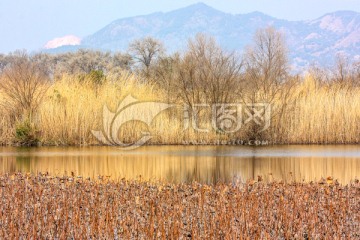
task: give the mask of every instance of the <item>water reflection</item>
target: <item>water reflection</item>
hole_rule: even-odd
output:
[[[126,178],[135,179],[141,175],[142,179],[146,180],[150,179],[177,182],[188,182],[194,180],[209,183],[220,181],[226,181],[256,179],[259,174],[266,180],[274,179],[288,181],[293,179],[297,181],[304,181],[318,180],[322,177],[333,176],[343,183],[347,183],[360,176],[360,146],[283,146],[267,147],[193,146],[148,146],[129,152],[110,147],[93,147],[77,148],[71,147],[63,148],[53,147],[31,148],[0,148],[0,172],[48,172],[54,175],[70,174],[72,172],[82,176],[95,178],[99,175],[109,176],[114,179]]]

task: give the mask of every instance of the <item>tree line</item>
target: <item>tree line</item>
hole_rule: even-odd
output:
[[[257,30],[252,43],[241,54],[234,51],[227,51],[220,46],[213,37],[205,34],[199,34],[188,41],[187,47],[184,51],[167,54],[163,42],[150,37],[135,40],[130,43],[126,52],[107,52],[82,49],[77,51],[57,54],[39,53],[30,55],[23,51],[16,51],[6,55],[0,53],[0,90],[3,95],[2,107],[8,109],[16,116],[23,114],[30,115],[34,113],[49,86],[64,75],[76,75],[80,81],[93,81],[95,87],[105,81],[119,79],[122,74],[130,72],[135,75],[142,81],[156,85],[166,91],[169,102],[181,102],[191,106],[197,103],[229,103],[240,100],[250,103],[261,102],[273,103],[280,100],[285,104],[274,110],[276,115],[281,115],[289,103],[288,99],[292,88],[295,84],[303,79],[301,74],[294,74],[291,69],[285,37],[281,32],[272,27]],[[351,62],[344,55],[339,55],[333,67],[329,68],[313,65],[309,67],[306,71],[314,76],[318,84],[324,85],[335,83],[339,83],[345,86],[358,87],[360,82],[360,62]]]

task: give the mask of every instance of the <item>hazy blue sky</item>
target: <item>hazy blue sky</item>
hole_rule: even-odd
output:
[[[179,1],[163,0],[56,0],[0,0],[0,52],[8,52],[17,49],[22,49],[35,50],[40,48],[48,41],[54,38],[72,34],[81,37],[91,34],[103,27],[115,19],[132,16],[147,14],[158,11],[169,11],[199,2],[198,0],[183,0]],[[351,10],[360,12],[360,0],[226,0],[222,1],[208,0],[204,0],[203,2],[219,10],[230,13],[246,13],[254,11],[260,11],[275,17],[292,20],[314,19],[326,13],[341,10]]]

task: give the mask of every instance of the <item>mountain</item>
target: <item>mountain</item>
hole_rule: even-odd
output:
[[[199,3],[194,5],[166,13],[156,13],[148,15],[122,19],[117,20],[95,33],[82,40],[84,45],[106,49],[112,49],[121,50],[125,49],[131,40],[149,35],[162,40],[170,51],[177,50],[185,47],[188,39],[194,36],[199,32],[204,32],[213,35],[225,47],[231,49],[241,49],[250,41],[255,30],[268,24],[275,21],[275,19],[257,12],[243,15],[233,15],[221,12],[202,3]]]
[[[214,36],[223,47],[230,50],[243,50],[246,45],[251,43],[256,30],[270,25],[284,32],[288,43],[290,57],[295,67],[302,66],[315,62],[322,64],[330,64],[337,53],[344,53],[351,58],[360,59],[360,13],[349,11],[343,11],[327,14],[317,19],[309,21],[290,21],[278,19],[259,12],[254,12],[247,14],[230,14],[219,11],[202,3],[198,3],[190,6],[166,13],[158,12],[148,15],[120,19],[113,22],[91,35],[83,39],[80,47],[84,47],[108,50],[126,50],[130,41],[149,35],[162,40],[169,51],[181,50],[185,47],[188,39],[196,35],[196,33],[203,32]]]

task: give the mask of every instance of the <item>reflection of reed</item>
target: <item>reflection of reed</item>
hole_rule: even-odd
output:
[[[318,181],[321,177],[325,178],[329,176],[332,176],[340,182],[345,184],[360,176],[360,159],[356,158],[334,158],[325,157],[327,158],[313,157],[292,157],[290,158],[258,158],[254,160],[254,172],[255,176],[260,175],[264,176],[264,180],[286,180],[284,181],[292,180],[309,182],[314,180]],[[272,176],[269,175],[270,172]]]
[[[182,154],[182,148],[189,150],[189,147],[169,147],[145,148],[132,153],[116,151],[112,148],[50,148],[32,149],[13,156],[0,156],[0,172],[48,172],[53,175],[61,175],[74,173],[81,176],[94,178],[100,175],[109,176],[114,179],[137,179],[140,175],[142,180],[161,180],[175,182],[182,182],[197,181],[211,183],[221,181],[229,182],[237,178],[244,181],[262,176],[264,180],[307,181],[318,180],[322,177],[332,176],[342,183],[347,183],[360,175],[360,159],[355,157],[349,158],[319,157],[241,157],[221,155],[222,147],[200,147],[200,153],[196,147],[186,153]]]
[[[16,158],[12,157],[0,157],[0,171],[3,173],[9,172],[11,173],[17,171],[16,166]]]
[[[137,179],[140,175],[143,180],[162,180],[176,182],[198,181],[203,182],[232,181],[233,176],[239,175],[244,179],[250,178],[248,169],[249,165],[246,159],[236,161],[233,159],[210,157],[188,156],[143,155],[136,155],[134,156],[121,156],[93,157],[89,156],[75,157],[56,157],[56,159],[50,158],[38,158],[31,161],[31,172],[44,172],[48,171],[51,174],[60,174],[74,172],[85,177],[95,177],[99,175],[111,176],[111,178],[116,179],[124,178],[129,179]]]

